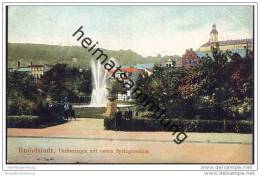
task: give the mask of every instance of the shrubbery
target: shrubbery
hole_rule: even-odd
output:
[[[13,114],[18,115],[26,114],[30,115],[33,114],[34,108],[34,102],[33,102],[30,100],[23,99],[22,97],[18,97],[15,99],[11,99],[13,100],[9,99],[7,101],[7,114],[10,115],[15,115]]]
[[[175,120],[171,120],[173,125],[174,124],[179,127],[179,131],[192,132],[225,132],[246,133],[252,133],[253,131],[253,122],[251,121],[246,120],[234,121],[231,120],[225,121],[225,131],[224,128],[224,121],[222,120],[183,120],[177,119]],[[164,128],[162,124],[161,125],[159,120],[151,119],[136,119],[128,120],[122,119],[119,123],[119,127],[117,129],[124,131],[167,131],[168,128]],[[110,130],[114,130],[116,129],[114,119],[112,118],[106,118],[105,120],[104,118],[104,123],[105,129]]]
[[[22,115],[20,116],[7,116],[6,124],[7,128],[34,128],[39,127],[40,123],[40,117],[38,116]]]
[[[39,97],[39,95],[37,92],[37,87],[34,80],[33,76],[26,73],[22,73],[14,71],[15,72],[8,72],[7,93],[7,115],[21,115],[25,114],[28,115],[32,115],[34,111],[35,107],[35,103]]]
[[[47,126],[55,124],[63,123],[64,122],[63,115],[63,105],[56,106],[50,107],[47,101],[39,101],[36,106],[34,104],[33,108],[25,104],[25,106],[21,106],[26,102],[30,100],[19,101],[20,99],[19,97],[13,101],[15,106],[8,106],[9,108],[12,107],[13,111],[11,111],[12,109],[9,109],[8,113],[13,113],[18,115],[12,115],[8,114],[7,117],[7,127],[10,128],[36,128],[42,126]],[[26,115],[23,114],[28,114]]]

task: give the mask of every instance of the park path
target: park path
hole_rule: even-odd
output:
[[[179,145],[173,142],[173,137],[170,132],[131,132],[104,130],[102,119],[79,119],[63,124],[41,129],[27,129],[9,128],[7,131],[7,155],[8,163],[252,163],[252,135],[248,134],[220,133],[187,133],[188,137],[185,142]],[[37,153],[31,154],[19,152],[20,147],[25,148],[40,148],[44,147],[52,148],[55,153]],[[66,149],[83,149],[89,151],[86,153],[64,153],[59,151]],[[119,150],[141,150],[148,151],[148,153],[118,153]],[[102,153],[105,151],[111,151],[114,153]],[[96,151],[96,153],[88,152],[90,151]]]
[[[104,119],[100,119],[78,118],[80,119],[70,121],[70,122],[55,126],[39,129],[12,128],[8,128],[7,133],[8,137],[59,137],[82,138],[104,139],[123,140],[132,140],[155,141],[161,142],[166,141],[172,141],[174,138],[170,132],[134,132],[120,131],[104,130]],[[248,134],[222,133],[187,133],[188,137],[184,142],[193,143],[222,143],[245,144],[252,144],[252,135]]]

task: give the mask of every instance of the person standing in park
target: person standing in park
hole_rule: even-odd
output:
[[[65,97],[64,105],[63,110],[64,108],[64,119],[67,120],[68,120],[69,116],[69,103],[67,99],[67,97]]]
[[[128,106],[126,113],[125,111],[125,118],[129,120],[132,120],[133,114],[133,113]]]
[[[76,120],[75,111],[72,106],[73,105],[69,104],[69,111],[71,121],[73,117],[75,121]]]
[[[117,108],[117,112],[115,114],[115,126],[116,130],[117,130],[121,129],[119,128],[122,117],[122,113],[118,107]]]

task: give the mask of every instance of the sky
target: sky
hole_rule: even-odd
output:
[[[195,50],[205,43],[209,40],[209,35],[212,25],[216,24],[219,35],[219,40],[241,39],[246,38],[252,38],[253,34],[253,6],[10,6],[8,9],[8,42],[13,43],[35,43],[59,45],[81,45],[72,35],[81,25],[86,37],[90,37],[94,42],[99,41],[98,47],[115,50],[126,49],[130,49],[144,56],[167,55],[184,54],[185,50],[191,48]]]

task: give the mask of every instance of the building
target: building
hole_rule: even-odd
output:
[[[33,65],[32,61],[31,64],[28,66],[30,69],[31,74],[37,79],[41,78],[45,72],[49,71],[52,67],[53,66],[45,64],[43,65]]]
[[[31,70],[31,74],[37,79],[41,78],[43,76],[44,72],[44,65],[34,65],[31,63],[32,64],[28,66]]]
[[[162,58],[160,61],[160,67],[174,67],[175,66],[175,62],[173,58],[174,57],[168,57],[166,58]]]
[[[182,57],[182,66],[186,68],[187,68],[194,65],[198,64],[200,62],[200,58],[198,56],[195,51],[193,51],[192,47],[191,49],[187,49],[185,53]]]
[[[16,67],[17,68],[9,68],[9,71],[12,71],[10,72],[15,71],[22,72],[30,74],[31,70],[29,67],[21,67],[21,65],[20,61],[18,61]]]
[[[38,79],[42,77],[45,72],[49,71],[52,67],[53,66],[45,64],[43,65],[33,65],[32,61],[31,64],[26,67],[21,67],[21,64],[19,60],[17,63],[17,64],[16,68],[11,68],[10,71],[27,72],[25,73],[31,74],[34,78]]]
[[[118,93],[117,98],[118,100],[123,101],[132,101],[131,94],[132,93],[128,90],[125,94],[122,94]]]
[[[120,74],[125,73],[127,77],[136,83],[136,82],[140,76],[144,76],[145,74],[146,73],[149,77],[152,73],[153,75],[153,70],[154,64],[137,64],[135,65],[122,65],[121,70],[121,72],[119,71],[116,72],[115,76],[116,78],[120,77]],[[132,95],[132,89],[131,89],[129,90],[128,90],[124,93],[118,93],[117,96],[118,100],[125,101],[131,101],[133,100]],[[114,72],[114,70],[113,70],[110,72]]]
[[[232,53],[236,53],[240,55],[241,57],[245,57],[247,49],[252,51],[253,49],[253,39],[243,39],[231,40],[219,41],[218,38],[218,32],[215,24],[214,24],[210,33],[210,39],[200,47],[197,49],[196,53],[200,58],[207,55],[211,55],[211,52],[212,48],[217,48],[222,51],[231,51]]]
[[[145,70],[144,68],[144,72],[148,75],[148,77],[152,75],[154,73],[154,69],[152,68],[146,68]]]
[[[248,51],[253,51],[253,39],[245,39],[229,40],[219,41],[218,38],[218,34],[217,28],[215,24],[213,24],[210,33],[209,40],[200,47],[195,51],[191,50],[193,49],[186,50],[185,54],[182,57],[182,66],[185,67],[189,67],[196,64],[200,63],[200,59],[203,57],[208,56],[212,57],[212,49],[216,48],[220,50],[221,51],[230,51],[235,55],[240,55],[241,57],[245,57],[248,53]]]
[[[181,57],[177,55],[173,55],[175,56],[170,56],[162,58],[160,61],[160,67],[180,67],[182,66]]]

